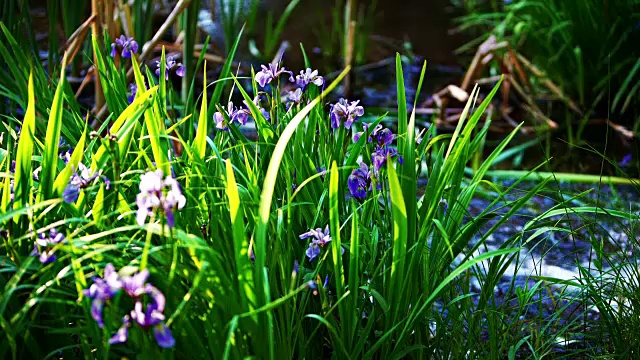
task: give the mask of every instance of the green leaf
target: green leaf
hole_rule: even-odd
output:
[[[243,218],[243,214],[240,207],[240,198],[238,193],[238,189],[230,159],[225,160],[226,168],[226,193],[229,203],[229,214],[231,218],[233,238],[234,242],[235,258],[237,272],[238,290],[244,302],[242,309],[246,312],[254,310],[256,297],[254,289],[252,269],[253,267],[250,261],[248,251],[249,243],[245,235],[245,224]]]
[[[331,246],[333,265],[335,283],[338,298],[342,298],[345,294],[344,283],[344,271],[342,263],[342,248],[340,236],[339,199],[341,197],[339,191],[339,175],[336,161],[332,161],[330,173],[329,194],[329,204],[330,208],[329,212],[331,241]],[[343,341],[349,348],[351,343],[351,334],[349,329],[351,329],[352,315],[348,313],[349,305],[347,301],[343,301],[338,306],[338,310],[346,331],[343,332]]]
[[[197,130],[193,145],[194,153],[201,159],[205,159],[206,149],[206,140],[208,128],[207,127],[207,89],[206,66],[206,60],[204,66],[202,103],[199,117]]]
[[[345,331],[350,331],[351,343],[355,340],[358,332],[358,319],[360,319],[358,307],[359,273],[360,275],[359,260],[360,249],[359,222],[357,208],[354,204],[352,214],[352,225],[350,242],[349,261],[349,275],[348,284],[351,295],[349,303],[350,307],[346,314],[350,314],[351,328]]]
[[[35,104],[33,78],[33,74],[30,74],[28,84],[28,104],[22,126],[18,146],[16,158],[14,189],[14,208],[18,209],[30,203],[29,198],[33,176],[32,169],[32,158],[34,145],[35,119]]]
[[[58,158],[59,140],[62,126],[63,88],[65,84],[65,79],[66,56],[62,60],[60,77],[51,108],[47,129],[45,141],[45,149],[43,157],[42,168],[40,179],[40,187],[39,200],[48,199],[52,197],[52,191],[58,163]]]
[[[406,208],[402,191],[395,169],[389,157],[387,163],[390,193],[393,219],[393,250],[391,270],[391,279],[388,293],[386,297],[393,306],[393,313],[390,319],[395,322],[401,311],[405,311],[404,302],[400,297],[404,292],[402,288],[405,278],[405,264],[407,253],[407,217]]]
[[[160,88],[159,93],[160,103],[164,105],[166,102],[167,93],[166,88],[166,82],[167,84],[166,78],[167,74],[166,63],[166,59],[165,48],[163,45],[162,47],[160,65],[159,88]]]
[[[87,136],[87,126],[85,129],[81,137],[75,147],[69,161],[65,167],[58,175],[53,185],[54,196],[61,196],[71,177],[74,171],[78,170],[78,165],[82,160],[84,155],[86,138]]]
[[[10,206],[11,197],[11,190],[10,185],[11,187],[10,166],[11,162],[10,153],[8,152],[5,159],[6,163],[6,168],[5,173],[8,175],[4,179],[3,183],[2,196],[0,204],[0,213],[6,213]]]
[[[101,224],[101,220],[104,215],[104,204],[105,188],[104,183],[101,183],[99,190],[94,200],[92,211],[92,216],[96,224]]]
[[[398,97],[397,95],[398,113],[398,135],[407,134],[407,129],[408,123],[407,108],[404,79],[402,65],[401,55],[398,52],[396,55],[396,81],[397,89]],[[399,136],[397,141],[399,149],[404,149],[404,145],[405,139],[401,136]]]

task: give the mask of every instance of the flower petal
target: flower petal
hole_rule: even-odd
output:
[[[159,346],[163,348],[171,348],[175,346],[175,339],[172,334],[171,330],[163,323],[161,323],[154,327],[154,336]]]
[[[104,324],[102,316],[102,313],[104,305],[104,301],[100,299],[94,299],[91,304],[91,314],[92,318],[96,321],[99,327],[101,328],[105,325]]]

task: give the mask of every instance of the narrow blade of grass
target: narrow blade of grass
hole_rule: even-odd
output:
[[[62,61],[60,77],[51,108],[47,129],[45,141],[45,149],[43,157],[40,185],[39,199],[41,200],[50,198],[52,194],[54,179],[56,175],[58,154],[60,133],[61,133],[62,123],[63,89],[65,82],[66,55]]]

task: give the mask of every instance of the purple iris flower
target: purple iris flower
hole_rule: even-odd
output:
[[[352,196],[361,201],[365,199],[367,195],[367,191],[371,189],[372,184],[371,180],[372,176],[371,172],[366,164],[362,162],[359,163],[359,168],[355,169],[348,178],[348,187]]]
[[[124,277],[121,279],[122,283],[122,288],[127,294],[133,298],[137,298],[146,293],[145,285],[147,280],[149,276],[149,271],[146,269],[133,275]]]
[[[378,147],[372,154],[372,162],[374,166],[374,173],[377,175],[382,167],[386,162],[388,157],[392,158],[396,156],[398,161],[401,165],[403,163],[403,159],[398,153],[396,149],[388,146]]]
[[[384,128],[380,123],[371,132],[368,138],[368,142],[373,142],[377,146],[372,154],[372,162],[374,166],[374,173],[377,175],[380,169],[386,162],[387,156],[394,157],[398,157],[398,161],[402,164],[402,157],[399,157],[396,149],[390,147],[396,136],[388,128]],[[356,132],[353,136],[354,142],[357,142],[365,133],[372,124],[363,123],[364,132]]]
[[[105,302],[115,296],[120,290],[122,286],[121,280],[112,264],[110,263],[106,265],[104,273],[104,278],[96,277],[93,284],[89,288],[84,290],[83,292],[88,298],[92,299],[91,312],[92,317],[98,324],[101,329],[104,325],[103,317],[102,315]]]
[[[258,96],[255,96],[252,102],[258,109],[264,118],[268,120],[270,119],[270,115],[268,111],[261,106],[260,101],[261,100],[260,95],[256,95]],[[252,116],[251,111],[249,105],[246,100],[242,100],[245,105],[245,109],[238,110],[246,112],[247,116]],[[246,123],[246,117],[243,124],[244,126]]]
[[[78,169],[73,169],[76,171],[71,176],[69,181],[63,192],[62,197],[65,202],[72,203],[78,199],[81,189],[87,188],[97,177],[101,177],[105,183],[108,190],[110,186],[110,180],[104,176],[100,175],[100,171],[94,171],[87,167],[83,163],[78,163]]]
[[[422,140],[423,140],[423,136],[425,131],[424,130],[420,132],[416,135],[415,141],[416,139],[416,144],[421,144]]]
[[[132,37],[128,38],[123,35],[119,36],[121,37],[115,39],[115,43],[111,43],[111,56],[114,57],[116,56],[118,50],[121,49],[121,56],[124,58],[131,58],[132,54],[137,53],[138,49],[138,45],[136,41]]]
[[[64,234],[59,232],[54,228],[49,231],[48,237],[45,233],[40,233],[36,239],[34,244],[34,248],[30,256],[39,256],[39,259],[42,264],[50,263],[55,261],[57,257],[54,253],[53,247],[58,244],[62,243],[65,239]]]
[[[373,142],[379,147],[383,147],[391,144],[396,136],[388,128],[384,128],[381,124],[378,124],[373,130],[368,138],[368,142]],[[357,142],[360,138],[368,129],[372,125],[369,123],[363,123],[364,131],[355,133],[353,137],[354,142]]]
[[[290,80],[293,76],[293,72],[287,70],[283,67],[279,67],[279,63],[269,63],[268,67],[264,65],[261,65],[262,70],[255,74],[255,81],[263,88],[268,84],[274,79],[275,79],[279,76],[284,73],[288,73],[290,76]]]
[[[366,123],[364,122],[362,123],[363,127],[363,131],[359,132],[355,132],[353,135],[353,142],[356,143],[357,143],[362,136],[366,133],[368,129],[371,125],[371,123]],[[369,142],[371,141],[371,137],[369,137]]]
[[[128,100],[129,104],[133,103],[133,102],[135,99],[137,92],[138,88],[137,85],[132,83],[132,84],[129,85],[130,95],[129,93]]]
[[[299,104],[302,100],[302,93],[303,95],[302,89],[298,88],[294,91],[289,91],[287,95],[286,96],[286,101],[289,105],[290,106],[294,104]]]
[[[115,296],[123,288],[126,294],[136,300],[133,310],[123,317],[122,324],[118,330],[109,340],[109,344],[119,344],[127,341],[129,328],[135,323],[146,329],[153,328],[156,341],[160,347],[169,348],[175,346],[175,341],[170,330],[163,322],[165,318],[164,311],[166,301],[162,292],[150,284],[146,282],[149,274],[147,270],[128,276],[120,278],[111,263],[106,265],[104,274],[104,278],[95,278],[93,283],[89,289],[84,290],[84,294],[92,299],[91,314],[101,329],[104,325],[102,314],[105,302]],[[151,301],[144,307],[141,299],[142,295],[148,295]]]
[[[229,102],[226,110],[222,109],[224,110],[229,119],[228,123],[224,115],[219,111],[214,114],[214,121],[216,124],[216,128],[222,130],[228,130],[228,125],[236,121],[242,125],[246,125],[250,112],[249,110],[236,108],[233,106],[233,102]]]
[[[323,231],[321,228],[311,229],[307,232],[300,235],[299,236],[300,239],[306,239],[310,237],[311,241],[305,255],[309,258],[309,261],[311,261],[321,253],[321,247],[323,247],[331,241],[330,230],[328,224]]]
[[[10,179],[10,202],[13,202],[14,200],[14,178]]]
[[[443,198],[439,201],[439,205],[443,207],[444,214],[446,214],[446,213],[448,209],[448,204],[447,200]]]
[[[147,305],[146,310],[144,310],[142,302],[137,301],[133,309],[130,314],[132,319],[136,321],[143,328],[154,328],[154,337],[158,345],[163,348],[172,348],[175,344],[175,340],[169,328],[164,323],[165,316],[162,311],[165,309],[160,309],[156,302]]]
[[[185,73],[185,68],[182,63],[177,63],[172,56],[166,57],[166,62],[164,65],[166,70],[165,73],[165,80],[168,80],[170,71],[174,68],[176,68],[175,74],[180,77],[184,77]],[[158,78],[161,74],[161,61],[156,61],[157,67],[155,73]]]
[[[138,208],[136,217],[137,222],[140,226],[144,225],[146,218],[158,209],[162,209],[166,216],[168,227],[175,227],[174,211],[184,208],[186,201],[186,197],[182,194],[178,182],[173,178],[168,176],[163,180],[163,173],[160,168],[154,172],[148,172],[142,175],[139,187],[140,192],[137,196],[136,201]]]
[[[114,267],[113,264],[109,263],[105,267],[103,278],[99,277],[94,278],[94,283],[87,289],[82,292],[91,299],[99,299],[106,300],[115,296],[122,287],[122,280],[119,276]]]
[[[300,74],[295,77],[295,81],[298,86],[303,89],[306,88],[309,83],[313,83],[315,85],[319,87],[323,86],[324,82],[323,77],[318,75],[318,70],[313,70],[308,67],[305,71],[301,71]],[[290,81],[294,82],[293,76],[291,76]]]
[[[163,348],[171,348],[175,346],[175,339],[172,334],[169,328],[162,322],[154,327],[154,337],[158,345]]]
[[[141,301],[137,301],[134,306],[134,308],[131,312],[131,318],[137,322],[141,327],[145,328],[152,327],[162,322],[165,318],[162,310],[158,309],[157,305],[153,302],[147,305],[145,310]]]
[[[344,124],[345,128],[349,129],[353,123],[355,121],[364,114],[364,110],[362,106],[358,106],[360,100],[354,101],[349,103],[346,99],[342,98],[335,104],[332,104],[330,112],[331,126],[334,129],[338,128],[341,124]]]
[[[297,171],[295,168],[293,173],[292,180],[292,191],[294,191],[296,190],[298,185],[297,184]]]
[[[59,153],[59,158],[63,160],[65,164],[65,165],[69,163],[72,153],[70,150],[68,150],[64,152],[60,154]]]
[[[62,134],[59,139],[58,148],[59,148],[58,152],[59,158],[62,154],[63,155],[68,152],[69,152],[70,148],[70,145],[66,143],[66,142],[62,136]]]
[[[379,147],[384,147],[390,145],[393,141],[395,139],[395,135],[387,128],[383,128],[380,124],[375,127],[371,134],[369,141],[375,143]]]
[[[13,202],[14,200],[14,178],[10,178],[10,202]],[[12,160],[9,169],[9,173],[11,174],[15,174],[16,161],[14,160]]]
[[[317,174],[318,172],[321,176],[321,179],[324,180],[327,172],[326,168],[323,166],[321,166],[316,168]]]
[[[630,165],[632,158],[632,154],[626,154],[623,158],[619,163],[619,166],[622,168],[628,167]]]
[[[125,343],[128,337],[128,330],[131,325],[131,320],[129,315],[125,315],[123,318],[123,322],[121,326],[117,332],[108,340],[109,344],[116,344]]]

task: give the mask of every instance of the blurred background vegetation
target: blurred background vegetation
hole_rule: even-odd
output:
[[[182,91],[182,101],[189,106],[188,92],[195,76],[197,61],[203,50],[208,61],[212,78],[221,73],[225,60],[244,24],[243,34],[234,57],[233,68],[245,73],[260,63],[285,58],[290,67],[301,67],[304,59],[298,44],[304,44],[304,57],[326,74],[349,63],[356,67],[343,85],[342,94],[361,97],[366,105],[378,106],[394,112],[395,92],[392,55],[398,52],[404,55],[407,85],[415,85],[422,59],[429,63],[418,115],[425,124],[434,123],[445,132],[453,128],[472,84],[478,82],[488,90],[500,73],[506,75],[500,94],[494,102],[492,131],[486,145],[490,147],[523,120],[525,125],[515,143],[520,151],[505,168],[530,168],[542,159],[553,158],[547,169],[586,173],[618,173],[613,163],[602,166],[599,155],[606,154],[617,162],[630,155],[632,160],[625,168],[633,174],[637,173],[638,98],[640,91],[640,0],[546,0],[480,1],[446,0],[429,1],[411,0],[401,2],[349,0],[196,0],[184,1],[156,0],[116,1],[94,0],[52,0],[48,1],[4,0],[0,18],[19,43],[19,49],[12,47],[3,35],[2,67],[9,70],[16,61],[26,60],[35,66],[43,66],[50,78],[36,78],[36,82],[55,82],[63,50],[73,49],[74,55],[70,83],[80,105],[92,109],[92,116],[105,117],[99,86],[93,80],[92,59],[82,55],[91,51],[91,33],[113,39],[123,33],[145,45],[142,60],[151,63],[158,58],[161,46],[180,56],[187,69],[187,75],[178,86]],[[24,104],[12,94],[26,98],[26,78],[15,81],[13,72],[5,71],[0,75],[0,92],[6,99],[0,103],[2,113],[19,110]],[[51,100],[51,90],[43,89],[42,97]]]

